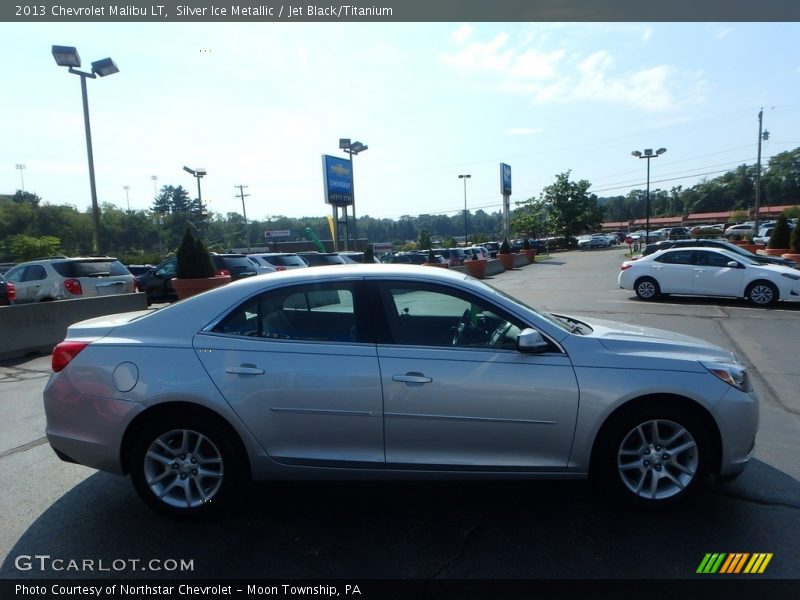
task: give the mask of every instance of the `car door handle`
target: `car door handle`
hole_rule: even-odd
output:
[[[251,375],[258,375],[266,373],[264,370],[259,368],[254,365],[242,365],[237,367],[230,367],[226,368],[226,373],[234,374]]]
[[[397,382],[421,384],[428,383],[432,382],[432,378],[424,376],[422,373],[410,372],[405,374],[397,374],[392,376],[392,380]]]

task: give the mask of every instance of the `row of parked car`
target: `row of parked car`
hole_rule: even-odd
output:
[[[173,256],[156,265],[124,265],[114,258],[106,256],[76,257],[53,256],[24,262],[11,267],[4,275],[0,275],[0,306],[20,303],[39,302],[100,296],[138,291],[147,293],[148,303],[178,299],[170,280],[175,277],[177,260]],[[255,275],[311,266],[362,262],[364,253],[322,253],[310,252],[296,254],[270,253],[246,255],[211,253],[218,274],[230,275],[233,281]]]

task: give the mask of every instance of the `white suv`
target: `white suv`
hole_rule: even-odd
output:
[[[118,260],[108,257],[54,257],[20,263],[6,273],[6,279],[14,284],[16,291],[16,302],[21,303],[82,298],[124,293],[133,293],[135,289],[134,277]]]

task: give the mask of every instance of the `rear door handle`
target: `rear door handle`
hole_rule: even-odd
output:
[[[404,374],[397,374],[392,376],[392,380],[398,382],[417,384],[421,384],[428,383],[432,382],[432,378],[424,376],[424,374],[420,373],[412,372]]]
[[[258,375],[266,373],[264,370],[259,368],[254,365],[242,365],[237,367],[230,367],[226,368],[226,373],[234,374],[251,375]]]

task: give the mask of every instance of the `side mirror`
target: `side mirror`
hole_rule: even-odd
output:
[[[730,261],[727,263],[727,267],[732,268],[739,268],[742,266],[736,261]]]
[[[525,353],[540,353],[544,352],[548,349],[549,345],[544,339],[539,331],[531,328],[525,328],[519,335],[517,339],[517,351]]]

